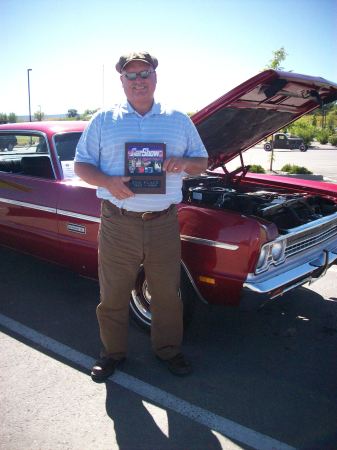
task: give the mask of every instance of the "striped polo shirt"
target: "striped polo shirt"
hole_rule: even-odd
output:
[[[100,111],[94,115],[81,137],[76,150],[75,161],[92,164],[99,168],[105,174],[113,176],[123,176],[125,172],[125,143],[129,142],[148,143],[166,143],[166,158],[175,157],[208,157],[207,152],[193,123],[187,115],[181,112],[166,108],[159,103],[155,103],[150,111],[143,116],[137,113],[128,102],[114,106],[112,109]],[[133,197],[118,201],[107,189],[101,187],[97,187],[97,197],[106,199],[118,207],[131,211],[160,211],[180,202],[182,198],[182,179],[185,173],[166,173],[166,194],[137,194]]]

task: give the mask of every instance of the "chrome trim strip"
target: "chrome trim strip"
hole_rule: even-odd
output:
[[[82,220],[85,220],[91,222],[100,223],[101,221],[102,220],[98,217],[86,215],[58,209],[57,212],[60,216],[61,215]]]
[[[91,216],[72,212],[43,206],[31,203],[18,201],[10,199],[4,198],[0,198],[0,202],[6,203],[14,205],[43,211],[55,214],[59,214],[65,216],[90,222],[100,223],[100,218],[98,217]]]
[[[213,247],[234,251],[238,250],[239,246],[226,243],[224,243],[217,241],[200,238],[195,237],[181,234],[180,236],[181,240],[194,243],[208,246]]]
[[[7,203],[15,205],[48,212],[64,216],[96,223],[100,223],[101,221],[100,217],[91,216],[87,215],[59,209],[51,208],[46,207],[26,202],[22,202],[4,198],[0,198],[0,202]],[[180,235],[181,240],[194,243],[228,250],[232,251],[236,251],[239,247],[238,245],[234,245],[211,240],[199,238],[191,236],[184,235]]]
[[[334,220],[335,219],[337,219],[337,212],[335,212],[319,219],[317,219],[307,224],[301,225],[295,228],[285,230],[286,234],[285,235],[287,238],[302,232],[306,232]]]
[[[201,294],[195,282],[186,265],[183,260],[181,260],[181,264],[192,286],[197,296],[202,303],[207,304],[209,304]]]
[[[296,241],[292,243],[287,242],[287,246],[285,252],[286,257],[289,257],[300,252],[316,245],[318,245],[336,236],[337,234],[337,225],[332,225],[330,229],[319,231],[321,230],[317,229],[317,234],[313,236],[306,236],[304,233],[303,239],[300,238]]]
[[[0,202],[11,204],[18,206],[26,207],[27,208],[39,210],[51,213],[56,214],[57,212],[56,208],[52,208],[30,203],[18,201],[5,198],[0,198]]]

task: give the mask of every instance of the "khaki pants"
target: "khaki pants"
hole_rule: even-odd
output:
[[[129,306],[130,294],[134,286],[139,266],[143,263],[151,297],[151,312],[152,316],[151,339],[154,352],[162,359],[168,359],[179,353],[182,340],[183,329],[182,318],[182,303],[178,293],[180,282],[180,260],[181,256],[179,230],[176,208],[172,208],[167,214],[147,221],[137,218],[123,215],[110,202],[103,200],[102,204],[98,259],[99,263],[100,303],[97,308],[97,314],[100,330],[100,334],[104,349],[104,354],[118,359],[126,356]]]

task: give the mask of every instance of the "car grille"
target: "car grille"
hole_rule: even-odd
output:
[[[311,247],[318,245],[324,242],[337,235],[337,219],[332,221],[307,230],[301,231],[300,233],[296,233],[291,236],[287,237],[287,244],[285,252],[286,257],[291,256]]]

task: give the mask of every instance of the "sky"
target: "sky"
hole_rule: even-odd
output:
[[[114,67],[121,54],[136,50],[146,50],[158,58],[156,99],[185,112],[195,112],[262,70],[273,57],[273,52],[284,46],[287,56],[282,65],[287,70],[308,75],[317,75],[337,83],[337,0],[113,0],[0,0],[1,35],[0,70],[0,113],[29,115],[28,88],[28,72],[29,68],[31,112],[41,111],[47,114],[66,114],[70,108],[82,113],[87,109],[106,108],[124,98],[119,76]]]

